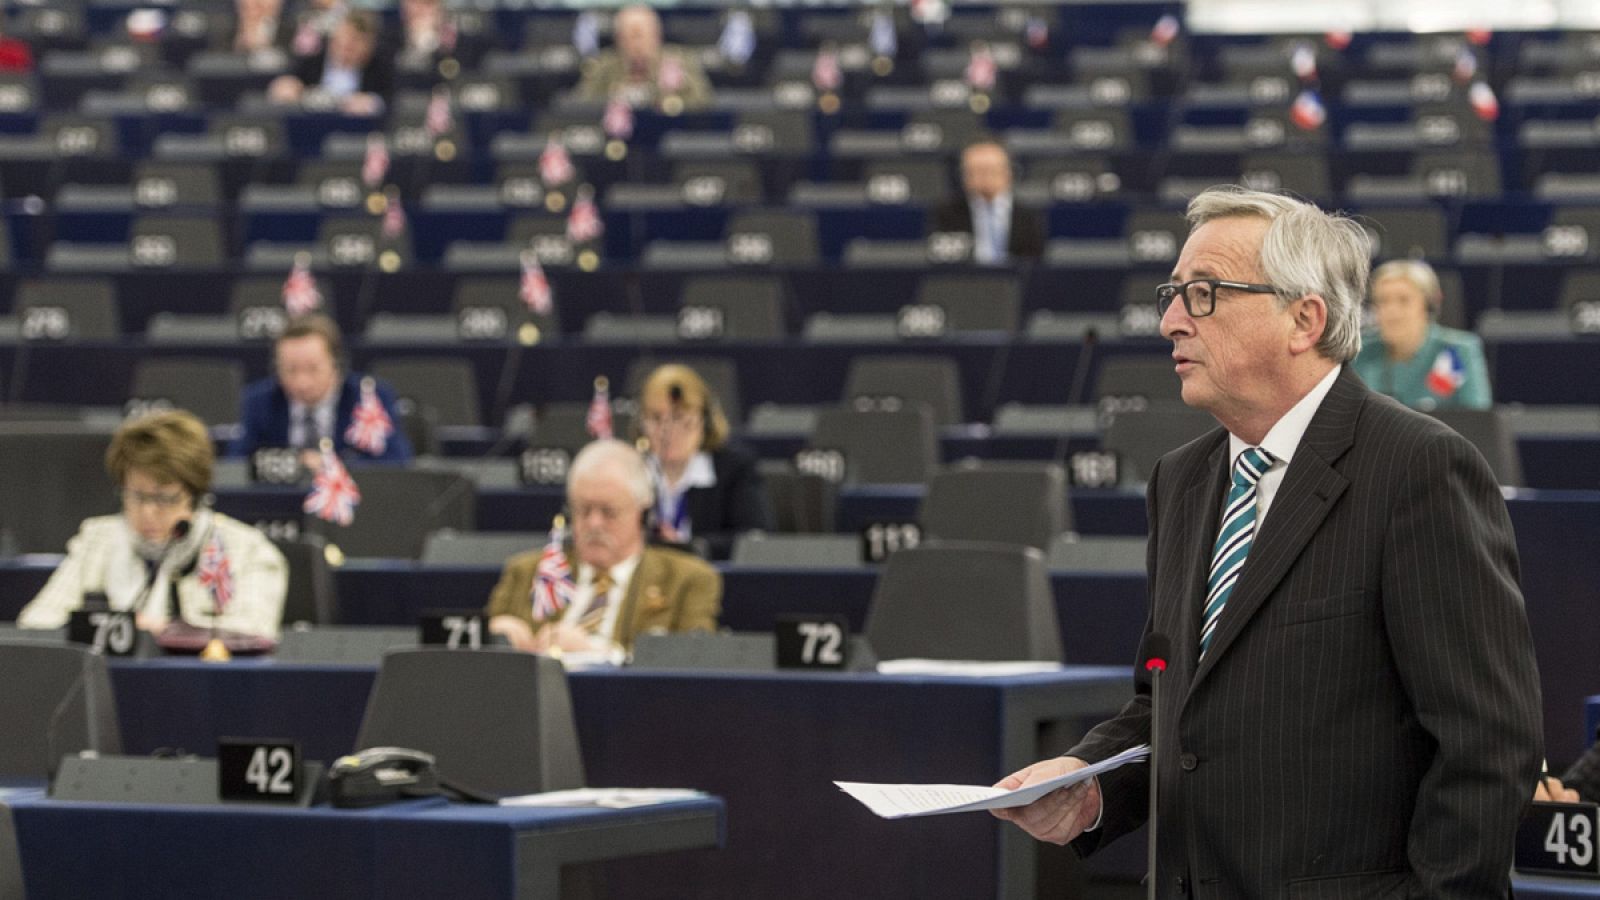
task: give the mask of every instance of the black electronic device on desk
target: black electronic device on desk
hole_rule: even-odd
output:
[[[1600,878],[1600,805],[1586,802],[1572,803],[1536,802],[1529,805],[1519,826],[1516,839],[1515,869],[1521,873],[1575,877],[1594,879]]]
[[[403,798],[433,796],[441,793],[435,756],[421,751],[394,747],[373,747],[336,759],[328,772],[329,799],[334,806],[344,808],[368,807],[396,801]]]

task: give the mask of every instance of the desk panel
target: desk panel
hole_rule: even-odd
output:
[[[923,899],[1031,896],[1035,848],[1019,833],[982,814],[897,822],[882,821],[833,787],[832,780],[986,783],[1068,745],[1084,728],[1120,708],[1132,691],[1127,667],[1074,667],[1062,673],[998,679],[601,670],[570,673],[569,681],[589,783],[597,785],[695,787],[725,798],[730,811],[727,850],[635,861],[607,872],[612,895],[637,900],[696,898],[815,898],[815,866],[825,860],[836,883],[860,886],[859,897]],[[278,736],[300,740],[308,758],[330,758],[352,748],[375,667],[307,665],[245,660],[217,666],[192,660],[114,661],[111,668],[128,753],[178,745],[202,754],[213,753],[216,736]]]
[[[664,850],[716,846],[721,840],[722,802],[713,798],[623,810],[507,808],[451,805],[440,799],[414,800],[370,810],[301,809],[238,805],[200,807],[59,802],[35,790],[0,794],[0,813],[8,810],[15,825],[29,898],[145,897],[311,898],[527,898],[556,899],[561,864]]]

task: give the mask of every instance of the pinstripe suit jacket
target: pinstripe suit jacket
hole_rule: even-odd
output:
[[[1269,510],[1203,662],[1197,661],[1201,606],[1228,468],[1226,432],[1215,431],[1163,457],[1149,482],[1151,626],[1174,643],[1161,697],[1159,881],[1162,895],[1231,898],[1506,897],[1515,823],[1532,793],[1542,750],[1539,684],[1518,582],[1518,561],[1506,507],[1487,465],[1470,445],[1448,428],[1368,390],[1347,365],[1315,414]],[[1084,851],[1137,827],[1146,818],[1148,768],[1138,765],[1103,777],[1104,815],[1101,828],[1079,839]],[[1143,688],[1118,716],[1092,731],[1071,754],[1093,761],[1150,738],[1150,698]]]

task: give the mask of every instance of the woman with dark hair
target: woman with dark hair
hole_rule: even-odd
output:
[[[113,437],[106,456],[106,469],[117,486],[122,513],[86,519],[69,543],[66,557],[37,596],[18,615],[18,625],[25,628],[57,628],[65,625],[71,612],[83,607],[87,595],[101,595],[111,610],[133,612],[141,629],[158,633],[175,622],[272,639],[278,633],[287,587],[287,565],[282,555],[259,530],[209,508],[214,452],[204,425],[187,411],[168,411],[145,416],[124,424]]]
[[[640,391],[639,430],[646,444],[647,460],[657,485],[656,526],[658,538],[671,543],[702,545],[712,559],[727,559],[737,532],[772,529],[772,516],[755,458],[745,450],[728,442],[729,424],[718,401],[702,378],[690,367],[672,363],[653,370]]]

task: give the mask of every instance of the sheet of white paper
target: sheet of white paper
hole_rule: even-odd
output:
[[[701,791],[690,789],[668,788],[582,788],[501,798],[498,804],[507,806],[589,807],[624,808],[700,798],[708,795]]]
[[[836,785],[880,816],[889,819],[1024,806],[1053,791],[1147,758],[1149,751],[1148,745],[1139,745],[1101,762],[1050,780],[1011,791],[993,787],[939,784],[878,784],[835,781]]]
[[[974,661],[906,658],[878,662],[877,670],[880,674],[899,675],[924,675],[984,677],[1004,677],[1061,671],[1063,667],[1060,663],[1036,661]]]

